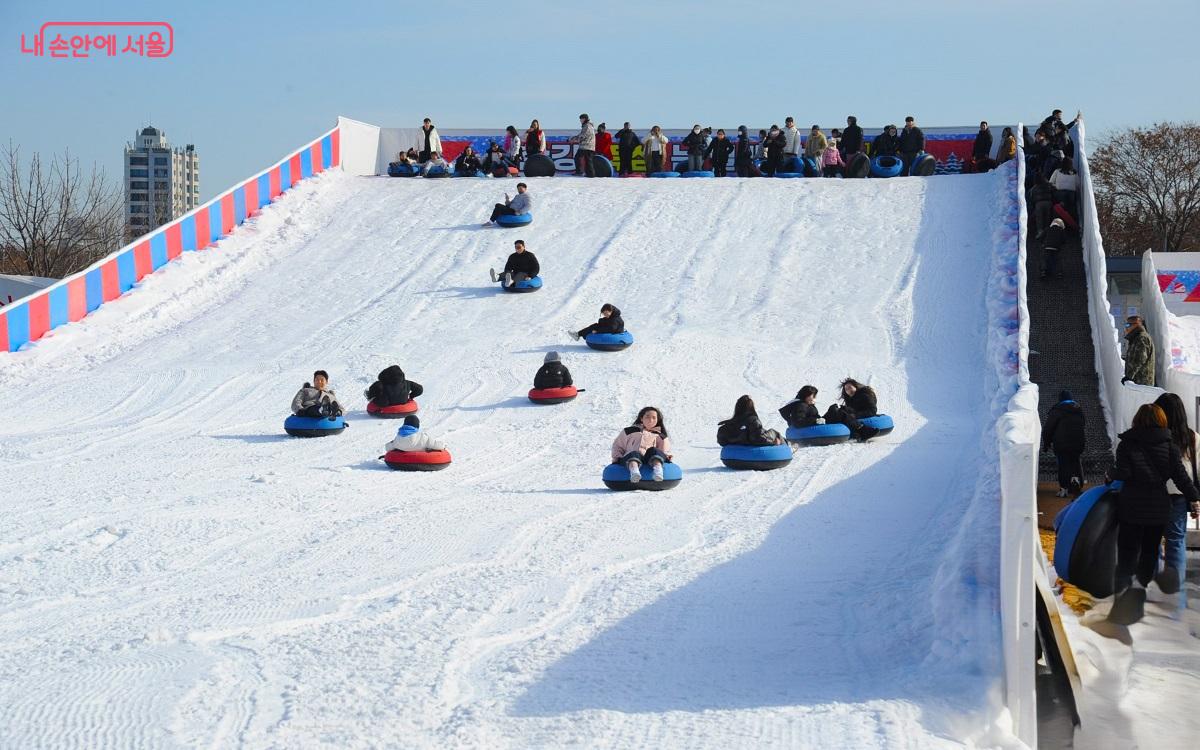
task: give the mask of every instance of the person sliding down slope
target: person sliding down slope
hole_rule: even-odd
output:
[[[813,385],[805,385],[798,392],[795,398],[779,409],[779,413],[786,421],[789,427],[798,428],[804,428],[826,423],[824,419],[820,417],[819,411],[815,405],[815,398],[818,391]]]
[[[313,375],[312,383],[305,382],[302,388],[298,391],[293,400],[292,407],[293,414],[304,417],[318,418],[339,416],[343,414],[343,408],[338,402],[334,391],[328,388],[328,373],[323,370],[316,370]]]
[[[544,362],[535,375],[534,388],[540,390],[564,387],[574,385],[570,372],[561,362],[558,352],[552,351],[546,354]]]
[[[637,483],[640,479],[640,467],[645,461],[652,465],[653,480],[657,482],[663,481],[664,472],[662,463],[671,461],[669,438],[659,410],[655,407],[647,406],[640,410],[634,424],[624,429],[613,441],[611,453],[613,463],[624,465],[630,471],[630,483]]]
[[[502,274],[504,287],[509,287],[518,282],[536,277],[540,271],[540,266],[533,253],[526,251],[524,240],[515,240],[514,245],[514,251],[508,258]],[[501,280],[493,268],[489,270],[493,283]]]
[[[528,187],[525,182],[519,182],[516,187],[518,195],[511,198],[505,192],[505,204],[494,204],[493,211],[489,219],[483,226],[487,226],[495,222],[500,216],[525,214],[530,212],[532,207],[532,197],[527,193]]]
[[[420,419],[415,415],[407,415],[404,420],[404,424],[399,429],[395,438],[385,446],[385,450],[390,451],[412,452],[421,451],[443,451],[447,449],[447,444],[443,441],[420,431]]]
[[[594,333],[618,334],[624,332],[625,328],[623,319],[620,310],[610,303],[604,303],[601,308],[599,321],[576,332],[568,332],[575,341]]]
[[[380,407],[405,404],[423,393],[423,388],[421,384],[407,379],[402,369],[397,365],[392,365],[380,372],[378,378],[364,393],[366,397]]]
[[[878,415],[876,394],[871,387],[862,384],[852,378],[847,378],[840,385],[843,405],[831,404],[824,417],[827,423],[832,424],[838,423],[845,424],[859,441],[866,441],[878,434],[878,429],[861,425],[859,420]]]
[[[783,439],[775,429],[764,429],[750,395],[743,395],[737,399],[733,416],[720,422],[717,433],[717,441],[719,445],[782,445]]]

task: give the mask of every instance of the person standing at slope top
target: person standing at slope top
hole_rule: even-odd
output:
[[[795,126],[793,117],[789,116],[785,119],[785,126],[782,132],[784,140],[782,151],[782,161],[797,156],[801,147],[801,137],[799,131]]]
[[[423,164],[429,161],[432,154],[441,153],[442,149],[438,133],[430,118],[426,117],[423,121],[422,129],[422,144],[421,149],[418,155],[418,161]]]
[[[922,130],[916,125],[914,117],[907,116],[899,138],[899,149],[901,158],[903,162],[902,175],[907,175],[911,166],[919,153],[925,151],[925,137]]]
[[[583,175],[590,178],[595,176],[592,157],[595,153],[596,145],[595,129],[586,113],[579,115],[581,127],[580,133],[571,137],[570,142],[577,145],[576,158],[576,176]]]
[[[633,157],[636,146],[640,144],[640,138],[631,128],[629,122],[625,122],[623,127],[616,135],[618,150],[619,162],[618,171],[620,175],[633,174]]]

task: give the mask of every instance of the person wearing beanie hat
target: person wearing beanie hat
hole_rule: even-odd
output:
[[[1059,267],[1059,253],[1065,241],[1065,224],[1061,218],[1054,218],[1042,237],[1043,255],[1043,262],[1041,274],[1041,278],[1047,278],[1052,275],[1059,279],[1063,279],[1063,274]]]
[[[599,321],[577,331],[568,331],[570,336],[577,341],[593,333],[619,334],[626,331],[620,309],[609,303],[604,303],[601,308]]]
[[[1077,497],[1081,493],[1083,485],[1083,473],[1080,458],[1086,446],[1084,428],[1085,420],[1083,411],[1074,400],[1070,391],[1063,389],[1059,394],[1059,401],[1049,411],[1042,433],[1042,450],[1053,449],[1058,465],[1058,480],[1060,487],[1056,496],[1064,498],[1070,496]]]
[[[535,375],[534,388],[540,390],[565,387],[573,385],[573,381],[569,370],[561,363],[559,355],[555,350],[546,354],[544,362]]]
[[[399,429],[395,438],[387,444],[385,450],[390,451],[442,451],[447,449],[446,443],[420,430],[420,419],[415,415],[409,415],[404,418],[404,423]]]

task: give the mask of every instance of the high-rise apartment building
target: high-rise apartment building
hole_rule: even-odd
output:
[[[124,164],[127,235],[131,238],[141,235],[186,213],[199,205],[199,160],[193,145],[170,149],[164,132],[150,126],[141,130],[132,144],[126,144]]]

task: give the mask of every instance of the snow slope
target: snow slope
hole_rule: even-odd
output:
[[[191,254],[145,280],[136,292],[15,355],[0,355],[0,386],[21,409],[0,427],[0,455],[8,484],[0,505],[0,747],[448,747],[944,747],[1013,743],[994,699],[998,688],[997,509],[987,381],[985,292],[1003,179],[996,175],[883,180],[532,180],[536,221],[523,231],[477,227],[511,181],[360,179],[332,172],[298,186],[214,250]],[[741,393],[751,393],[767,426],[783,427],[774,410],[810,381],[824,409],[847,374],[870,381],[899,427],[876,443],[802,450],[784,471],[736,473],[720,467],[714,430]],[[427,476],[390,472],[376,458],[398,425],[365,417],[362,390],[393,361],[428,389],[420,400],[423,427],[450,440],[454,465]],[[670,493],[609,493],[599,482],[613,436],[647,403],[661,407],[686,479]],[[320,366],[351,409],[349,430],[334,439],[285,438],[280,426],[295,389]],[[540,259],[547,287],[534,295],[501,295],[485,278],[521,236]],[[568,406],[533,407],[524,396],[546,351],[557,349],[586,393]],[[638,343],[624,353],[592,353],[564,334],[594,319],[606,300],[621,307]]]

